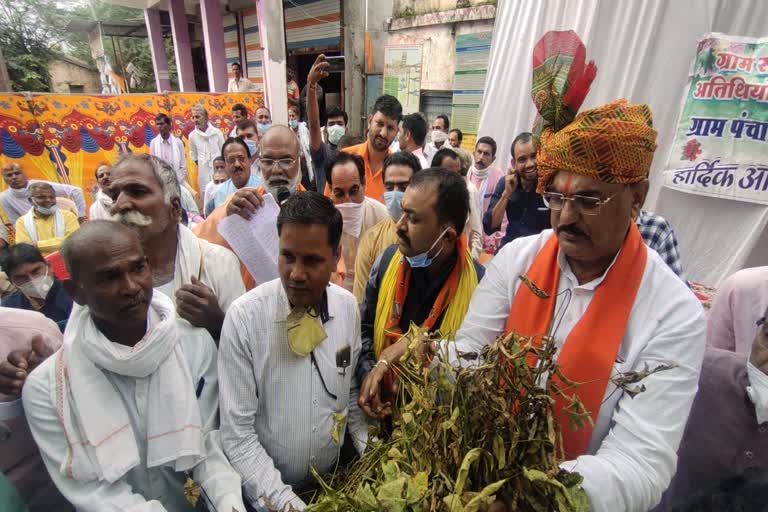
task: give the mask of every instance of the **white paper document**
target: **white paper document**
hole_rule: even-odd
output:
[[[224,218],[218,223],[218,231],[246,267],[258,285],[275,279],[279,276],[277,263],[279,254],[279,239],[277,229],[277,219],[280,208],[271,194],[265,194],[263,197],[264,203],[247,221],[238,215],[231,215]]]

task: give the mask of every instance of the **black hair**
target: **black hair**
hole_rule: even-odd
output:
[[[236,66],[234,65],[238,66],[239,69],[242,69],[242,67],[240,63],[241,62],[233,62],[232,61],[231,66]]]
[[[38,249],[33,245],[24,243],[20,243],[8,247],[0,256],[0,265],[9,278],[17,267],[27,263],[37,263],[39,262],[46,263],[46,261]]]
[[[451,148],[443,147],[434,154],[431,164],[432,168],[442,167],[442,163],[445,157],[449,157],[453,159],[458,160],[461,166],[461,159],[458,153]]]
[[[338,249],[341,238],[343,223],[341,214],[329,198],[320,193],[312,191],[303,191],[291,194],[287,200],[283,203],[277,220],[278,235],[281,235],[282,227],[286,224],[325,225],[328,230],[328,242],[334,251]]]
[[[338,142],[337,149],[341,150],[345,148],[360,144],[364,142],[364,139],[356,135],[352,134],[345,134]]]
[[[510,153],[513,161],[515,160],[515,155],[514,151],[515,147],[518,142],[525,143],[530,142],[533,138],[532,133],[528,132],[522,132],[516,136],[511,145],[510,149]]]
[[[459,173],[447,172],[440,168],[433,167],[415,173],[408,187],[416,187],[428,183],[435,183],[437,187],[437,201],[435,207],[437,216],[440,223],[449,223],[457,230],[458,235],[463,232],[469,212],[469,195],[465,179]]]
[[[95,178],[99,179],[98,178],[98,170],[103,167],[105,166],[111,169],[111,165],[107,162],[105,161],[100,162],[95,168],[94,173]]]
[[[335,166],[345,164],[352,161],[356,166],[358,170],[361,185],[365,185],[365,167],[364,160],[358,155],[342,151],[339,151],[335,156],[327,161],[325,165],[325,174],[328,185],[332,188],[332,171]]]
[[[229,137],[224,143],[221,150],[222,159],[228,146],[235,144],[239,144],[244,148],[246,153],[249,159],[251,156],[250,151],[245,141],[242,137]]]
[[[213,162],[220,161],[225,162],[223,156],[219,155],[213,159]]]
[[[243,116],[247,117],[248,114],[247,109],[243,104],[239,103],[237,103],[231,108],[232,112],[239,111]]]
[[[165,122],[166,124],[171,125],[172,125],[172,121],[170,117],[167,114],[163,113],[158,113],[155,117],[156,122],[161,120]]]
[[[428,128],[426,119],[419,113],[404,115],[402,122],[402,128],[408,131],[413,139],[415,144],[420,147],[422,147],[426,138]]]
[[[476,142],[475,149],[480,144],[486,144],[490,146],[492,150],[492,156],[496,157],[497,145],[496,141],[492,138],[488,136],[484,136],[479,138]]]
[[[337,117],[343,117],[345,126],[348,124],[348,116],[346,112],[342,110],[337,106],[333,105],[326,113],[326,119]]]
[[[402,106],[398,99],[390,95],[381,95],[376,101],[371,112],[373,116],[378,112],[380,112],[389,118],[395,120],[398,124],[402,119]]]
[[[257,128],[256,125],[253,120],[249,119],[246,119],[237,124],[237,130],[241,131],[245,130],[249,128],[253,128],[254,130]]]
[[[413,171],[414,175],[422,170],[421,164],[418,158],[411,153],[403,151],[399,151],[389,155],[384,161],[382,169],[382,181],[387,182],[385,177],[387,168],[392,165],[400,165],[410,167]]]
[[[441,114],[437,116],[436,119],[441,119],[444,121],[445,129],[445,130],[449,130],[450,128],[450,122],[448,116],[445,114]]]
[[[463,140],[463,133],[460,129],[456,128],[449,130],[449,134],[453,132],[456,132],[458,135],[458,141],[460,145]]]

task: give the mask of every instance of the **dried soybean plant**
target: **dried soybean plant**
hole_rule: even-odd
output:
[[[388,440],[371,442],[364,455],[349,468],[324,480],[318,476],[322,488],[308,509],[315,512],[338,511],[478,511],[497,497],[506,501],[509,510],[530,511],[589,511],[588,499],[580,486],[581,476],[565,472],[558,467],[561,440],[553,412],[554,403],[548,383],[540,387],[543,374],[557,372],[554,341],[546,338],[541,348],[535,348],[529,340],[510,334],[486,347],[474,367],[459,369],[447,363],[447,353],[439,354],[433,365],[424,365],[420,358],[412,356],[418,346],[437,339],[414,325],[405,336],[409,341],[409,350],[399,366],[397,400],[393,418],[394,429]],[[583,418],[583,406],[576,399],[569,406],[578,422]],[[540,363],[534,367],[528,365],[528,355],[533,351]]]

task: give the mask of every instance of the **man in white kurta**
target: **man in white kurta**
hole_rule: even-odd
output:
[[[189,229],[180,223],[180,189],[174,172],[167,163],[145,154],[133,154],[118,162],[113,168],[111,192],[115,200],[111,211],[117,220],[135,229],[139,234],[153,270],[155,288],[175,299],[177,314],[195,326],[207,328],[214,339],[218,339],[225,312],[234,300],[246,291],[239,271],[239,262],[236,256],[227,249],[199,238]]]
[[[186,154],[182,140],[172,134],[172,121],[166,114],[160,113],[155,117],[155,123],[158,130],[158,134],[150,143],[150,154],[159,158],[167,162],[175,170],[179,182],[182,186],[188,181],[186,163]]]
[[[69,321],[62,350],[46,360],[28,377],[23,390],[23,403],[30,427],[51,477],[61,493],[80,511],[128,510],[143,511],[193,511],[185,496],[185,483],[189,477],[202,486],[210,506],[220,510],[244,512],[238,476],[224,457],[217,428],[218,388],[215,345],[208,332],[178,322],[171,299],[152,290],[152,276],[138,238],[132,230],[109,221],[93,221],[61,250],[71,276],[66,288],[79,303]]]
[[[278,222],[280,237],[279,279],[260,285],[236,301],[228,312],[222,332],[220,352],[222,442],[227,456],[242,477],[246,497],[253,506],[269,503],[269,510],[304,510],[305,504],[299,496],[313,482],[310,467],[322,474],[334,470],[347,432],[358,453],[363,452],[367,439],[367,425],[357,405],[357,388],[354,371],[361,347],[358,305],[352,294],[328,282],[340,255],[341,219],[330,200],[315,192],[296,192],[283,204]],[[292,319],[296,314],[305,324]],[[319,329],[320,337],[312,336]]]
[[[5,191],[0,192],[0,205],[7,216],[10,224],[15,224],[16,220],[31,209],[29,185],[34,182],[43,180],[29,180],[21,167],[16,163],[6,163],[2,169],[3,178],[8,187]],[[52,186],[57,197],[64,197],[69,198],[76,204],[78,220],[82,222],[86,216],[86,205],[83,193],[79,187],[55,182],[45,182]]]
[[[107,193],[109,187],[111,183],[111,166],[105,163],[98,165],[95,171],[95,176],[98,187],[98,191],[89,209],[89,220],[109,220],[111,217],[110,211],[112,204],[112,199]]]
[[[207,185],[212,180],[213,166],[213,162],[216,157],[221,156],[221,149],[225,141],[224,135],[220,130],[209,123],[207,112],[201,104],[195,104],[192,108],[192,118],[195,123],[195,128],[189,135],[189,151],[190,159],[196,163],[198,175],[198,191],[203,194]]]

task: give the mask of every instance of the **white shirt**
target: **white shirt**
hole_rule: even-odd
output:
[[[266,498],[276,510],[284,510],[289,505],[302,510],[305,506],[289,486],[300,486],[311,481],[310,465],[320,473],[332,470],[337,462],[340,446],[331,438],[335,423],[333,413],[346,414],[350,433],[360,453],[367,442],[367,424],[357,405],[358,387],[353,376],[361,348],[359,311],[354,295],[333,284],[326,287],[329,319],[323,326],[328,337],[313,351],[315,364],[311,356],[299,357],[289,349],[285,322],[289,312],[289,303],[281,283],[278,279],[258,286],[233,303],[227,314],[222,330],[220,351],[222,444],[229,459],[242,478],[246,496],[253,505]],[[336,353],[346,346],[351,348],[350,364],[344,372],[336,366]],[[344,430],[340,439],[343,444]]]
[[[124,477],[112,484],[96,480],[87,482],[76,481],[62,474],[61,467],[67,456],[67,438],[55,407],[57,387],[55,367],[56,357],[52,356],[42,363],[28,378],[23,391],[24,406],[31,430],[39,447],[48,471],[59,490],[80,512],[102,512],[106,510],[121,510],[134,512],[193,511],[184,496],[185,475],[165,466],[146,468],[146,442],[137,442],[142,463],[127,472]],[[216,347],[206,330],[185,327],[179,323],[179,338],[193,381],[197,383],[203,382],[198,399],[203,424],[206,459],[191,472],[195,482],[209,482],[208,493],[218,510],[242,510],[239,479],[227,460],[221,447],[217,421],[218,403],[218,387]],[[118,392],[131,420],[131,426],[137,438],[145,438],[148,378],[133,378],[102,370]],[[217,491],[211,496],[211,488]]]
[[[230,79],[228,85],[228,92],[248,92],[256,90],[256,84],[252,82],[248,79],[242,76],[239,81],[234,78]]]
[[[213,161],[216,157],[221,156],[222,147],[225,141],[223,133],[218,129],[209,124],[204,133],[196,128],[189,134],[189,152],[191,160],[197,162],[198,180],[198,190],[204,191],[207,184],[211,181],[213,172]]]
[[[584,478],[583,486],[590,498],[593,512],[646,511],[658,504],[675,471],[678,448],[698,384],[705,343],[705,320],[701,304],[687,287],[653,251],[648,251],[647,263],[617,356],[614,372],[628,372],[670,363],[677,364],[676,368],[651,375],[643,380],[646,390],[633,399],[609,383],[595,426],[587,454],[562,465],[565,469],[578,471]],[[540,250],[554,232],[545,229],[541,234],[517,239],[503,247],[491,261],[472,298],[467,315],[456,337],[456,349],[465,352],[478,352],[503,332],[513,299],[521,282],[519,276],[525,274]],[[554,321],[554,336],[559,347],[586,310],[604,276],[580,286],[562,253],[559,258],[560,274]]]
[[[479,192],[476,186],[470,182],[466,182],[469,195],[469,214],[466,221],[464,233],[466,234],[469,247],[472,257],[478,259],[482,250],[482,238],[483,232],[481,212],[478,208],[479,198]]]
[[[183,141],[178,137],[171,134],[168,139],[164,139],[161,135],[157,135],[150,143],[150,154],[163,160],[171,166],[176,172],[178,180],[180,185],[187,181],[186,155]]]
[[[0,205],[8,217],[9,221],[11,225],[15,224],[16,220],[28,212],[32,207],[30,200],[29,185],[36,182],[46,183],[52,186],[57,197],[63,197],[71,199],[76,205],[77,209],[77,217],[86,217],[86,204],[82,189],[76,186],[42,180],[29,180],[26,188],[22,189],[15,189],[9,188],[0,193]]]

